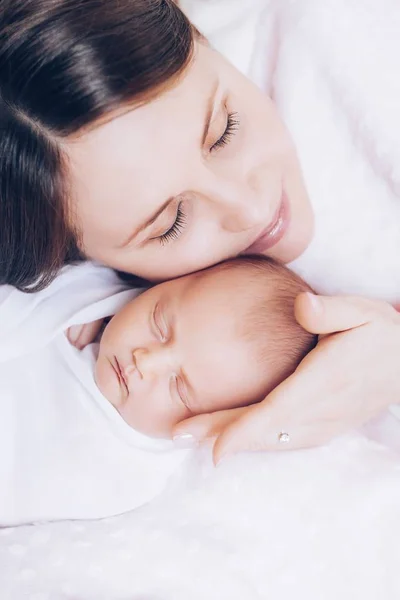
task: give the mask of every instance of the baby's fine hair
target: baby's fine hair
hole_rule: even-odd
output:
[[[314,291],[303,280],[285,266],[271,259],[261,256],[241,256],[216,265],[213,269],[216,273],[237,272],[237,296],[231,300],[240,302],[240,309],[238,313],[238,333],[249,342],[249,351],[254,353],[254,359],[264,366],[272,376],[265,391],[266,394],[290,375],[317,343],[317,337],[303,329],[295,319],[294,309],[296,297],[301,293]]]

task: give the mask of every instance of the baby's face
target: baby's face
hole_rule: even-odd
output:
[[[112,319],[102,337],[96,368],[96,382],[101,392],[115,407],[127,423],[137,430],[154,437],[170,437],[173,426],[191,415],[244,405],[262,398],[265,387],[265,373],[251,354],[248,342],[242,340],[238,332],[240,313],[237,300],[237,283],[231,275],[211,277],[201,274],[195,274],[159,285],[145,292],[129,304]]]

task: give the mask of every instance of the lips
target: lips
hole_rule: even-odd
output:
[[[127,381],[124,375],[120,365],[116,357],[114,355],[114,358],[115,364],[111,364],[115,372],[121,386],[128,392],[128,388]]]
[[[242,254],[262,254],[276,245],[284,236],[288,228],[290,219],[289,204],[285,192],[283,192],[281,202],[271,222],[266,229],[263,230],[256,239]]]

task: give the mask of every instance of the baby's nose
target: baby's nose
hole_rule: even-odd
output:
[[[140,378],[146,380],[157,378],[163,374],[170,367],[167,353],[163,348],[158,349],[152,348],[153,349],[138,348],[132,354],[133,364],[129,369],[131,374],[136,371]]]

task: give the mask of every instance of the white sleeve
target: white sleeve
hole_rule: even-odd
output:
[[[67,329],[70,325],[90,322],[114,314],[133,297],[137,295],[137,291],[128,288],[111,269],[88,263],[66,267],[54,281],[44,290],[33,293],[24,293],[10,286],[0,286],[0,362],[12,359],[45,345],[61,330]]]

